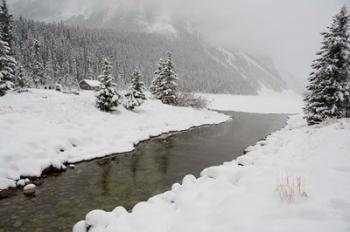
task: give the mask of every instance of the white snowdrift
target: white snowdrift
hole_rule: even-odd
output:
[[[194,232],[232,232],[236,231],[243,232],[253,231],[266,232],[308,232],[313,231],[324,232],[335,231],[340,232],[350,231],[350,121],[344,120],[323,125],[319,127],[307,127],[300,116],[293,116],[285,128],[268,137],[266,142],[261,142],[247,150],[251,151],[234,161],[226,163],[221,166],[208,168],[202,172],[201,177],[197,179],[192,176],[186,176],[181,184],[174,184],[171,190],[138,204],[128,213],[125,209],[118,207],[112,212],[107,212],[96,210],[89,213],[84,221],[77,223],[74,228],[73,232],[86,232],[88,227],[90,232]],[[299,194],[297,190],[290,202],[281,199],[276,189],[280,184],[288,186],[285,176],[289,176],[289,184],[296,183],[297,177],[301,177],[303,190]]]
[[[121,107],[113,114],[101,112],[94,105],[94,92],[82,92],[80,96],[62,94],[58,92],[45,90],[30,90],[30,93],[16,94],[10,93],[0,99],[0,190],[15,185],[17,180],[22,176],[40,176],[44,169],[50,166],[62,169],[64,161],[75,162],[103,156],[114,153],[125,152],[133,150],[135,144],[152,136],[171,131],[184,130],[194,126],[199,126],[205,124],[216,124],[228,120],[228,116],[211,111],[169,106],[153,100],[148,101],[133,113]]]
[[[221,110],[228,110],[240,112],[259,113],[286,113],[291,114],[300,113],[303,105],[302,97],[294,93],[290,92],[279,93],[273,92],[269,92],[264,90],[257,95],[240,95],[218,94],[201,94],[208,99],[210,109]]]

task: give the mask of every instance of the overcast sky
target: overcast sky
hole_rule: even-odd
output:
[[[286,69],[301,80],[306,80],[311,62],[315,58],[314,54],[319,49],[321,38],[320,34],[331,22],[332,17],[338,12],[341,6],[345,4],[350,8],[350,0],[8,0],[16,14],[37,19],[57,19],[60,15],[65,17],[76,14],[88,14],[97,9],[107,9],[111,15],[121,5],[135,11],[141,4],[143,8],[151,9],[157,14],[172,18],[186,18],[195,23],[207,39],[215,44],[229,48],[241,48],[245,50],[270,54],[274,59],[277,66],[281,69]]]

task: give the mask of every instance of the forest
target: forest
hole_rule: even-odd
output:
[[[151,84],[155,70],[160,58],[165,56],[169,50],[173,53],[174,60],[179,78],[179,84],[182,89],[200,92],[248,94],[255,94],[263,81],[270,84],[272,88],[279,90],[286,85],[279,78],[277,72],[273,70],[268,75],[258,67],[252,66],[241,56],[237,56],[236,61],[238,68],[232,66],[226,54],[204,42],[198,37],[184,30],[179,29],[176,35],[140,32],[136,31],[119,31],[108,29],[94,29],[57,23],[45,23],[22,18],[14,21],[15,55],[20,67],[20,72],[32,87],[41,87],[50,86],[57,83],[67,87],[75,87],[80,80],[87,79],[96,79],[101,72],[103,59],[108,58],[113,66],[112,75],[118,88],[123,89],[130,83],[130,76],[136,68],[143,75],[146,86]],[[267,64],[266,67],[272,66]],[[255,77],[259,76],[260,80]]]

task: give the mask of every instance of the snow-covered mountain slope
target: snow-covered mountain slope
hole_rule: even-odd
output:
[[[112,57],[117,60],[115,66],[124,66],[114,72],[115,76],[128,76],[134,67],[140,67],[148,85],[153,78],[153,71],[158,60],[169,50],[173,52],[182,88],[201,92],[243,94],[257,94],[262,89],[268,89],[279,92],[289,88],[275,67],[270,58],[253,55],[241,50],[229,50],[211,45],[200,35],[193,24],[184,20],[174,20],[168,14],[158,15],[144,6],[132,2],[122,1],[112,5],[106,9],[104,0],[100,5],[93,10],[85,4],[82,8],[70,6],[70,11],[60,11],[54,19],[61,18],[68,25],[74,26],[78,25],[84,28],[90,28],[89,32],[81,31],[77,32],[82,34],[99,33],[98,41],[93,41],[102,51],[95,51],[93,55]],[[17,17],[21,14],[28,14],[38,1],[35,1],[31,4],[27,3],[27,11],[17,11]],[[78,53],[81,48],[79,47],[81,38],[74,44],[70,44]],[[37,18],[46,21],[52,21],[53,13],[49,16],[42,16]],[[111,29],[114,33],[106,33],[95,28]],[[46,33],[41,29],[30,33],[41,34]],[[73,38],[80,36],[74,34]],[[69,33],[77,33],[73,30]],[[63,35],[55,35],[60,38]]]
[[[212,68],[214,72],[219,69],[218,74],[226,77],[229,81],[230,75],[235,82],[231,84],[241,85],[241,91],[236,88],[237,93],[255,93],[264,88],[274,90],[280,92],[288,87],[274,66],[273,61],[268,57],[258,57],[241,50],[229,50],[211,45],[201,38],[200,34],[190,22],[180,21],[179,20],[173,21],[167,17],[158,17],[152,16],[146,17],[143,10],[136,15],[131,15],[125,12],[121,15],[115,12],[114,19],[118,18],[119,21],[116,25],[116,21],[110,22],[104,18],[102,23],[105,27],[120,31],[132,31],[140,33],[149,33],[165,37],[177,44],[177,48],[181,49],[185,46],[184,42],[193,44],[185,49],[197,48],[199,44],[200,53],[196,59],[207,57],[206,63],[212,62],[215,63]],[[91,25],[90,20],[86,19],[78,22],[73,20],[68,21],[73,24]],[[191,57],[191,55],[187,55],[190,59],[195,61],[196,57]],[[211,76],[212,80],[218,76]],[[227,77],[221,72],[226,72]],[[202,78],[197,74],[197,78]],[[197,46],[193,45],[197,42]],[[203,68],[207,64],[203,64]]]
[[[272,60],[266,57],[255,57],[241,50],[231,51],[221,48],[213,48],[208,51],[210,56],[217,62],[227,69],[231,71],[233,75],[238,76],[242,79],[247,80],[254,89],[259,91],[263,89],[269,89],[274,90],[280,92],[283,90],[287,89],[287,86],[274,66]]]

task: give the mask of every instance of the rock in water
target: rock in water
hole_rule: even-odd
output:
[[[36,185],[32,184],[29,184],[25,186],[23,190],[24,194],[28,196],[35,195],[36,189]]]
[[[73,169],[76,167],[74,164],[70,164],[69,166],[72,170]]]

